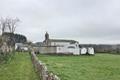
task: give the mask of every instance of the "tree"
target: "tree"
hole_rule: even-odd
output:
[[[2,34],[7,31],[7,32],[12,33],[14,33],[18,22],[19,22],[21,21],[17,18],[12,18],[6,17],[8,18],[3,19],[5,18],[1,18],[0,21],[0,28],[2,32]]]
[[[17,22],[21,21],[17,18],[14,19],[10,18],[6,18],[6,22],[8,26],[10,33],[14,33],[17,25]]]
[[[8,45],[14,46],[16,42],[17,43],[26,43],[27,41],[27,40],[26,36],[20,34],[8,33],[3,33],[2,36],[4,39],[4,41],[6,41]]]
[[[2,33],[4,33],[6,26],[5,18],[4,20],[1,16],[0,23],[0,28]]]

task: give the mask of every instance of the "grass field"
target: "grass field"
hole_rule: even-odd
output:
[[[18,53],[20,54],[16,53],[13,59],[10,61],[4,64],[0,64],[0,80],[39,80],[35,72],[34,71],[31,61],[30,56],[28,53],[23,54],[25,53]]]
[[[58,75],[61,79],[62,80],[120,80],[120,55],[104,54],[97,54],[94,56],[56,56],[50,55],[52,56],[48,55],[38,55],[39,59],[45,63],[46,63],[46,66],[47,64],[49,70],[54,73]]]

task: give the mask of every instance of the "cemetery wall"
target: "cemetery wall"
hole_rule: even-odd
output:
[[[41,46],[39,47],[34,47],[34,51],[41,53],[52,53],[50,54],[55,53],[57,52],[57,47],[55,46]]]

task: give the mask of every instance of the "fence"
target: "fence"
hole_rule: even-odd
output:
[[[35,72],[36,70],[41,80],[60,80],[59,76],[58,78],[57,75],[52,74],[54,73],[49,73],[47,69],[47,68],[44,63],[43,63],[39,60],[34,52],[31,52],[32,62],[34,66],[35,70]]]

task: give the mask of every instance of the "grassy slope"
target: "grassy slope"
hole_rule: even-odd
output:
[[[97,54],[94,56],[56,56],[42,55],[38,55],[39,59],[46,63],[46,66],[47,64],[49,70],[56,74],[63,80],[119,80],[120,78],[120,55],[104,54]]]
[[[35,74],[30,58],[30,56],[27,52],[26,54],[22,53],[18,54],[18,52],[13,59],[6,64],[4,64],[0,65],[0,80],[39,80],[37,76],[36,77],[36,72]]]

